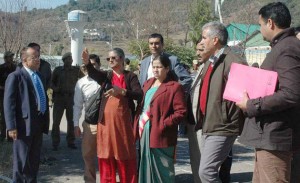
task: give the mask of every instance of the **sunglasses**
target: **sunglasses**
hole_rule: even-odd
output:
[[[110,59],[115,60],[116,58],[114,55],[113,57],[109,57],[105,59],[108,61],[110,61]]]

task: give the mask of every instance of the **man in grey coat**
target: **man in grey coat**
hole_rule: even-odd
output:
[[[191,86],[188,99],[188,109],[187,130],[187,136],[189,140],[189,146],[190,160],[192,172],[194,180],[194,183],[201,183],[201,181],[198,173],[199,169],[201,155],[200,150],[200,144],[202,131],[201,130],[195,131],[195,127],[197,123],[199,120],[199,106],[198,108],[199,102],[199,94],[201,82],[201,75],[202,77],[204,63],[208,60],[210,56],[209,54],[205,54],[204,49],[204,48],[200,43],[200,39],[197,43],[196,48],[196,52],[198,59],[197,61],[199,65],[195,78]]]

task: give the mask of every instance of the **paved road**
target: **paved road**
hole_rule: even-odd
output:
[[[61,144],[58,152],[54,152],[51,148],[51,140],[50,135],[44,137],[44,143],[42,151],[45,158],[48,159],[55,159],[52,161],[48,161],[41,165],[39,176],[39,182],[60,183],[67,182],[78,183],[83,182],[83,163],[81,155],[81,149],[73,150],[67,148],[65,137],[66,127],[66,121],[64,116],[61,125]],[[245,147],[237,142],[236,141],[233,148],[234,158],[233,156],[232,177],[232,182],[251,182],[252,173],[253,169],[253,150]],[[177,154],[177,158],[175,166],[176,176],[176,183],[193,183],[192,177],[189,158],[188,138],[178,138]],[[80,147],[81,140],[77,138],[76,143],[77,147]],[[94,163],[97,163],[96,158]],[[98,180],[100,175],[97,175]]]

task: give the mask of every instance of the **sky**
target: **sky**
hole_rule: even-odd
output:
[[[43,8],[45,9],[54,8],[61,5],[66,4],[70,1],[68,0],[26,0],[28,1],[27,5],[28,9],[36,8],[38,9]]]
[[[66,4],[70,1],[68,0],[0,0],[0,9],[3,11],[12,12],[17,11],[21,8],[18,8],[23,5],[20,5],[24,3],[23,7],[24,6],[28,6],[27,7],[28,10],[32,10],[34,8],[41,9],[41,8],[45,9],[54,8],[61,5]]]

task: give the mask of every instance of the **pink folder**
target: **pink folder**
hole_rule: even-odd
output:
[[[223,96],[223,98],[231,101],[236,102],[241,101],[245,90],[248,94],[250,99],[267,96],[274,93],[277,81],[277,73],[273,71],[270,71],[252,67],[243,65],[242,64],[232,63],[228,79]]]

